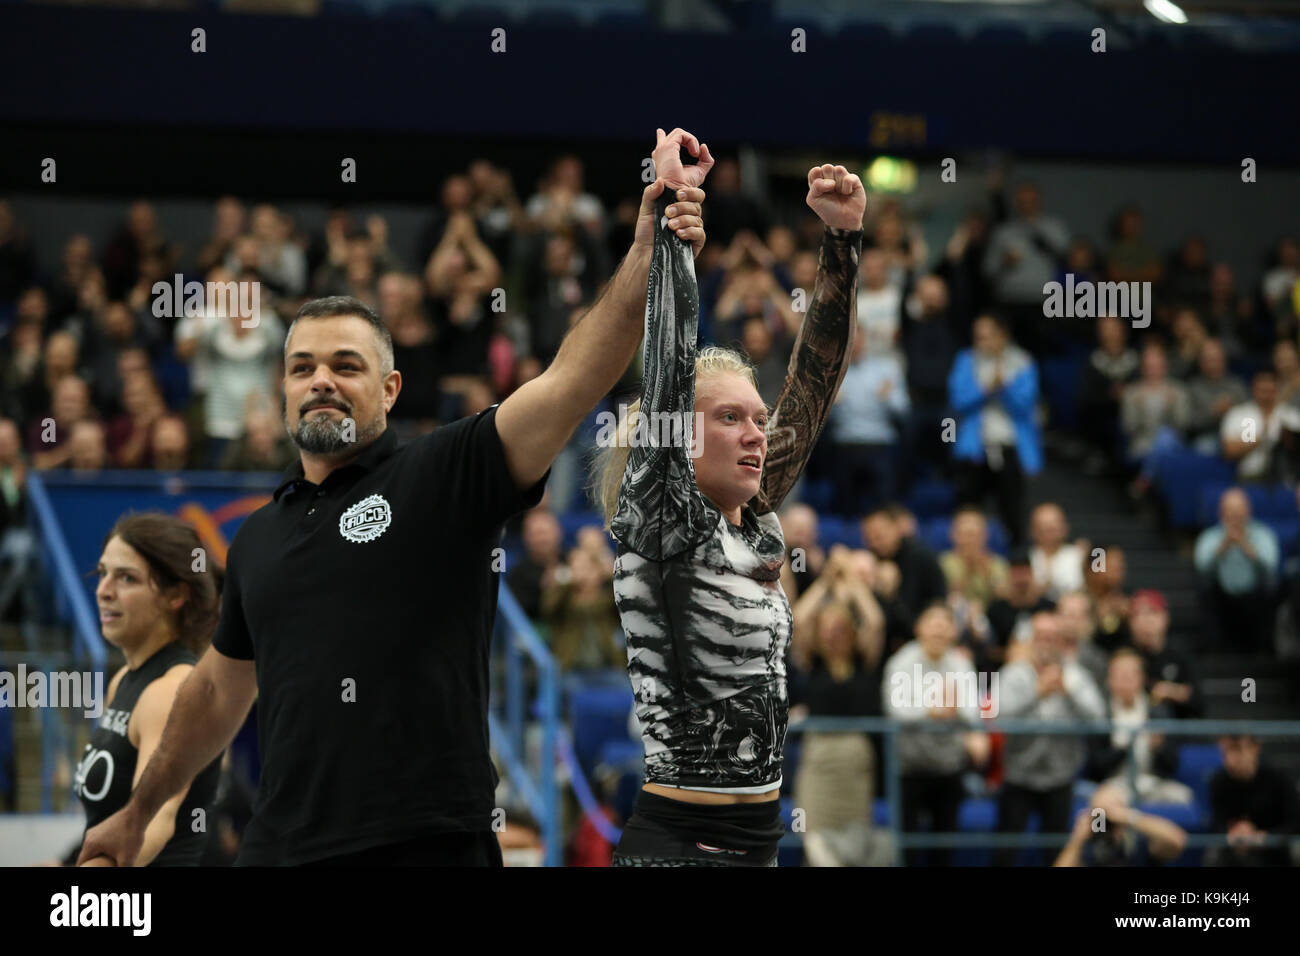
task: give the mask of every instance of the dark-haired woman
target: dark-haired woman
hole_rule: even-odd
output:
[[[209,562],[195,531],[181,520],[159,513],[139,513],[121,517],[106,537],[98,567],[97,601],[103,638],[122,652],[127,664],[112,677],[106,696],[107,704],[93,731],[76,772],[75,790],[85,809],[88,829],[123,808],[161,738],[177,691],[209,642],[218,618],[221,570]],[[198,866],[207,836],[207,816],[214,800],[220,769],[220,756],[197,776],[191,786],[168,801],[151,821],[135,866]],[[63,862],[73,864],[81,852],[81,841]],[[97,857],[87,865],[114,865],[107,857]]]

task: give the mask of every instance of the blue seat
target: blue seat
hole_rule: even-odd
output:
[[[1211,483],[1218,483],[1225,487],[1233,483],[1235,473],[1232,464],[1215,455],[1207,455],[1180,448],[1164,456],[1159,468],[1153,476],[1154,481],[1164,495],[1173,526],[1182,529],[1201,527],[1200,514],[1202,488]]]
[[[820,515],[824,515],[829,512],[833,494],[833,484],[827,479],[806,479],[803,483],[801,490],[801,500]]]
[[[820,515],[818,521],[819,541],[823,548],[828,549],[835,544],[841,544],[854,549],[862,547],[861,531],[859,522],[853,519],[832,515]]]
[[[1199,493],[1197,525],[1204,527],[1208,527],[1218,522],[1218,510],[1219,500],[1227,489],[1233,486],[1233,482],[1214,480],[1206,483],[1200,488]]]
[[[1043,357],[1040,362],[1040,382],[1050,413],[1052,423],[1057,427],[1072,432],[1078,429],[1078,392],[1086,356],[1074,353],[1064,355]]]
[[[1178,751],[1178,766],[1175,777],[1191,789],[1198,805],[1204,808],[1209,808],[1209,781],[1222,765],[1222,756],[1217,744],[1183,744]]]
[[[570,703],[574,751],[583,772],[590,777],[594,769],[599,763],[606,744],[612,741],[628,742],[628,716],[634,704],[630,687],[587,687],[572,692]]]
[[[909,491],[906,498],[907,507],[917,515],[918,519],[927,517],[944,516],[950,514],[955,505],[956,498],[954,487],[946,482],[936,480],[915,483]]]

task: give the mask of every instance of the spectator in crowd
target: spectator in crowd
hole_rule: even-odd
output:
[[[111,301],[106,304],[87,329],[82,351],[86,358],[86,366],[96,405],[108,411],[117,408],[124,384],[118,370],[124,353],[141,347],[150,355],[160,341],[161,331],[150,311],[135,312],[123,301]]]
[[[1220,341],[1208,338],[1202,345],[1199,360],[1199,374],[1190,381],[1187,388],[1189,402],[1188,435],[1191,444],[1198,451],[1208,454],[1216,454],[1219,450],[1219,436],[1222,421],[1229,410],[1248,401],[1246,390],[1240,380],[1228,372],[1226,354]]]
[[[206,314],[182,319],[176,327],[176,354],[183,360],[197,360],[202,364],[206,389],[204,419],[207,467],[218,467],[229,448],[242,434],[244,417],[250,404],[261,404],[273,407],[278,403],[278,381],[281,376],[285,330],[278,316],[264,308],[256,315],[242,315],[235,308],[230,316],[220,316],[210,309]],[[284,372],[292,373],[292,364]]]
[[[992,233],[983,264],[984,272],[991,284],[996,301],[1010,317],[1016,339],[1035,352],[1043,315],[1043,286],[1054,279],[1068,248],[1070,235],[1065,223],[1042,213],[1041,194],[1035,184],[1023,183],[1015,191],[1014,216],[997,227]]]
[[[11,528],[21,527],[25,522],[27,497],[26,486],[27,465],[22,454],[22,444],[17,425],[12,419],[0,418],[0,538]]]
[[[43,326],[37,321],[20,318],[18,322],[3,335],[0,353],[3,357],[3,366],[0,370],[0,378],[3,382],[6,411],[14,415],[27,419],[43,410],[44,406],[29,410],[24,408],[20,397],[31,392],[40,386]]]
[[[400,428],[406,429],[406,423],[421,423],[429,427],[441,417],[440,373],[433,324],[421,309],[422,287],[418,278],[407,273],[389,272],[381,276],[378,287],[381,313],[393,339],[395,365],[403,374],[402,391],[389,416]]]
[[[1114,282],[1142,282],[1159,283],[1164,273],[1158,251],[1143,237],[1143,219],[1140,210],[1135,205],[1127,205],[1115,217],[1112,229],[1112,244],[1106,254],[1107,279]]]
[[[1057,600],[1055,609],[1061,623],[1066,658],[1079,663],[1099,687],[1106,685],[1108,664],[1107,655],[1092,641],[1096,627],[1092,617],[1091,603],[1087,593],[1080,591],[1073,591],[1061,595]]]
[[[708,222],[709,243],[720,249],[728,247],[737,233],[744,229],[758,236],[766,233],[769,225],[769,216],[762,202],[743,187],[740,166],[736,159],[719,158],[710,174]]]
[[[902,732],[896,741],[902,773],[903,827],[907,833],[919,833],[927,816],[931,833],[957,832],[958,813],[964,794],[962,774],[974,762],[983,763],[988,756],[987,737],[967,730],[978,723],[981,703],[977,698],[977,676],[968,656],[955,646],[957,627],[951,612],[943,603],[926,608],[916,622],[916,638],[890,657],[885,666],[882,693],[886,715],[906,724],[926,721],[946,723],[954,728],[954,733]],[[908,850],[908,866],[950,865],[952,851],[938,851],[932,856],[924,851]],[[941,695],[930,692],[929,687],[943,688]]]
[[[1102,785],[1119,789],[1131,803],[1190,805],[1194,797],[1190,788],[1175,779],[1178,765],[1177,741],[1162,734],[1141,731],[1149,720],[1169,719],[1174,716],[1167,702],[1156,702],[1147,694],[1144,659],[1136,650],[1121,648],[1112,655],[1107,669],[1107,715],[1113,728],[1109,736],[1093,738],[1084,775]]]
[[[386,251],[387,227],[381,217],[370,217],[366,228],[352,226],[341,243],[331,242],[328,261],[318,268],[312,282],[312,291],[315,296],[346,295],[353,296],[374,307],[378,304],[377,276],[396,267],[396,263]],[[255,237],[241,237],[235,248],[234,259],[228,260],[232,270],[238,274],[250,272],[260,277],[261,247]]]
[[[783,387],[791,355],[792,340],[783,334],[779,342],[775,340],[770,324],[762,316],[751,316],[744,321],[741,344],[753,367],[758,381],[758,391],[764,403],[769,407],[775,407]]]
[[[944,256],[936,268],[936,274],[946,281],[950,290],[957,337],[956,346],[969,344],[969,323],[974,316],[987,310],[992,303],[991,292],[983,271],[989,240],[989,216],[986,210],[977,206],[967,210],[965,217],[954,230],[945,247]]]
[[[167,414],[160,417],[154,422],[150,442],[152,451],[151,458],[152,467],[156,470],[169,472],[183,470],[189,467],[190,443],[188,430],[183,419],[175,415]]]
[[[1294,861],[1287,844],[1267,846],[1262,842],[1269,837],[1290,838],[1300,832],[1300,803],[1294,782],[1260,756],[1261,747],[1258,739],[1247,735],[1224,735],[1218,742],[1224,765],[1210,780],[1211,831],[1227,836],[1228,846],[1210,849],[1206,855],[1206,866],[1291,866]]]
[[[131,203],[125,222],[106,247],[102,264],[110,299],[121,299],[138,279],[140,262],[146,255],[158,255],[165,264],[163,272],[170,272],[175,252],[173,245],[162,235],[153,205],[143,199]]]
[[[619,617],[612,586],[613,570],[613,555],[598,538],[594,543],[589,539],[572,549],[566,561],[557,566],[541,588],[540,618],[547,628],[549,645],[558,663],[567,672],[604,670],[624,665],[627,659],[614,637],[619,628]]]
[[[85,474],[97,473],[109,465],[105,431],[101,423],[92,419],[81,419],[72,426],[68,440],[69,452],[66,465],[72,471]]]
[[[855,337],[853,356],[836,396],[828,427],[834,463],[832,510],[841,515],[860,513],[892,501],[896,493],[900,446],[904,421],[909,409],[909,399],[903,370],[893,353],[874,353],[864,336]]]
[[[507,264],[511,258],[515,234],[526,227],[525,212],[516,194],[511,173],[485,159],[479,159],[470,164],[467,173],[473,194],[471,205],[480,236],[500,263]]]
[[[881,249],[864,249],[860,262],[860,279],[857,295],[858,336],[864,340],[869,353],[882,355],[892,353],[898,343],[902,301],[902,286],[890,281],[889,260]]]
[[[1015,545],[1023,541],[1023,514],[1026,477],[1037,473],[1042,467],[1042,446],[1035,417],[1039,395],[1037,367],[1031,355],[1010,340],[1005,325],[995,317],[984,314],[974,324],[974,347],[959,352],[949,376],[949,399],[957,420],[953,457],[959,463],[958,502],[980,506],[990,491],[996,496],[1000,516]]]
[[[792,608],[794,627],[791,657],[795,669],[791,692],[796,716],[880,716],[880,667],[884,643],[884,616],[871,591],[876,564],[871,555],[836,545],[830,550],[823,573]],[[885,848],[871,826],[872,795],[874,790],[875,752],[866,734],[805,733],[795,785],[795,803],[805,811],[809,857],[815,865],[880,865]]]
[[[584,234],[570,230],[543,234],[539,254],[530,262],[526,277],[528,312],[529,351],[547,365],[553,357],[570,325],[571,315],[574,309],[593,300],[603,270],[596,243]],[[459,280],[470,288],[461,298],[474,293],[485,294],[498,279],[487,282],[489,272],[483,271],[478,278],[464,278]],[[476,267],[485,271],[490,252],[479,242],[477,257],[484,264]]]
[[[1151,588],[1134,593],[1130,606],[1130,625],[1134,650],[1143,658],[1147,689],[1152,706],[1167,706],[1174,716],[1181,719],[1200,717],[1202,706],[1190,666],[1181,652],[1168,646],[1169,615],[1167,602],[1162,593]]]
[[[1295,341],[1287,339],[1277,341],[1273,351],[1273,367],[1277,380],[1279,402],[1294,407],[1300,407],[1300,355]],[[1241,402],[1247,399],[1243,388]]]
[[[965,507],[957,510],[951,522],[952,549],[943,553],[939,559],[947,584],[950,596],[956,594],[966,601],[977,606],[975,613],[980,613],[1007,585],[1009,573],[1006,560],[988,549],[988,525],[984,514],[976,508]]]
[[[36,272],[35,256],[26,229],[18,220],[9,201],[0,198],[0,311],[12,303],[21,289],[30,283]]]
[[[1231,408],[1222,418],[1220,434],[1224,458],[1237,464],[1237,478],[1242,482],[1278,480],[1282,476],[1283,463],[1279,450],[1284,444],[1294,445],[1300,429],[1300,409],[1279,403],[1277,377],[1271,370],[1260,370],[1252,379],[1252,400]]]
[[[584,190],[584,172],[581,160],[573,155],[565,155],[556,159],[547,175],[539,185],[538,191],[528,201],[525,208],[526,215],[534,227],[550,233],[571,226],[579,226],[592,236],[600,237],[604,229],[605,210],[602,203],[596,196]]]
[[[254,207],[251,216],[251,236],[256,245],[255,258],[256,272],[269,291],[277,296],[292,299],[302,296],[309,285],[305,251],[293,239],[293,227],[290,219],[273,205],[264,203]],[[238,272],[244,263],[239,262],[233,245],[225,260],[226,269]]]
[[[70,439],[73,426],[78,422],[93,418],[94,411],[90,403],[90,391],[84,380],[74,374],[64,377],[56,387],[49,411],[44,418],[32,421],[29,426],[26,443],[34,467],[39,471],[62,467],[67,464],[72,451]]]
[[[1055,614],[1044,611],[1033,616],[1030,652],[1025,658],[1006,665],[1000,672],[999,716],[1052,722],[1094,721],[1104,719],[1105,707],[1101,693],[1083,668],[1065,658],[1060,624]],[[1039,833],[1060,833],[1069,830],[1074,781],[1085,761],[1084,739],[1069,735],[1008,734],[1006,740],[1004,781],[999,798],[998,833],[1024,833],[1031,811],[1039,812]],[[1003,866],[1015,863],[1017,848],[1006,848],[997,850],[994,864]]]
[[[1274,263],[1265,273],[1260,282],[1260,290],[1263,303],[1273,319],[1294,338],[1297,313],[1297,285],[1300,281],[1300,244],[1293,235],[1279,239],[1274,255]]]
[[[1182,444],[1181,435],[1188,425],[1190,405],[1185,387],[1169,377],[1165,349],[1153,340],[1143,348],[1141,358],[1141,378],[1124,389],[1121,405],[1121,425],[1127,444],[1126,456],[1129,464],[1140,470],[1130,490],[1134,497],[1145,495],[1152,485],[1152,477],[1160,464],[1160,457],[1180,448]]]
[[[996,666],[1022,655],[1033,633],[1033,623],[1038,614],[1052,611],[1054,605],[1045,595],[1043,586],[1035,577],[1028,552],[1021,547],[1011,553],[1008,562],[1007,582],[1004,588],[989,604],[986,610],[992,643],[980,648],[981,664],[987,662]]]
[[[1121,788],[1103,786],[1094,791],[1090,805],[1077,814],[1069,841],[1052,865],[1063,867],[1107,867],[1122,866],[1147,867],[1171,862],[1181,855],[1186,845],[1187,835],[1178,825],[1162,817],[1141,812],[1132,806]]]
[[[906,379],[911,405],[911,439],[908,443],[914,468],[921,460],[941,468],[947,461],[948,449],[943,436],[943,420],[947,415],[947,376],[956,352],[957,341],[946,282],[937,275],[927,275],[917,282],[914,294],[907,299],[906,315],[901,322],[900,337],[906,365]]]
[[[56,331],[46,339],[41,362],[19,393],[17,407],[25,418],[30,418],[49,406],[52,395],[58,383],[66,376],[80,373],[79,348],[76,337],[68,331]]]
[[[946,598],[947,583],[937,558],[928,548],[913,536],[905,535],[900,517],[889,507],[880,507],[867,514],[862,522],[862,538],[876,558],[896,566],[899,580],[897,598],[904,616],[906,631],[911,632],[916,618],[925,607],[932,603]]]
[[[125,413],[109,423],[106,435],[109,456],[116,467],[134,469],[151,467],[153,427],[158,420],[169,412],[152,374],[145,372],[137,372],[124,382],[121,403]]]
[[[826,553],[819,543],[818,517],[816,511],[806,504],[794,503],[786,506],[779,515],[788,558],[782,567],[782,585],[791,601],[797,600],[800,595],[806,591],[823,571],[826,559]]]
[[[1096,623],[1094,638],[1098,646],[1108,653],[1130,642],[1128,617],[1130,600],[1125,590],[1126,556],[1122,548],[1116,545],[1108,545],[1099,549],[1095,548],[1086,561],[1084,572],[1084,587],[1091,601],[1093,618]]]
[[[215,267],[226,261],[239,237],[244,234],[247,216],[243,203],[236,197],[227,195],[217,199],[213,206],[212,228],[208,239],[199,250],[196,261],[199,271],[205,274]]]
[[[911,284],[914,273],[923,268],[928,259],[928,249],[922,232],[914,223],[909,227],[904,221],[902,212],[896,199],[888,198],[874,216],[869,212],[866,218],[872,222],[867,232],[867,248],[884,253],[890,285],[902,289]]]
[[[1275,607],[1276,574],[1278,569],[1279,548],[1275,533],[1264,524],[1252,520],[1250,501],[1241,488],[1230,488],[1221,495],[1219,503],[1219,523],[1201,532],[1196,541],[1194,559],[1201,582],[1202,596],[1220,642],[1234,638],[1246,650],[1262,650],[1268,646]]]
[[[1222,340],[1231,359],[1243,358],[1257,347],[1253,323],[1253,303],[1250,297],[1238,294],[1233,269],[1225,263],[1216,263],[1210,268],[1208,302],[1203,312],[1210,334]]]
[[[295,459],[295,450],[280,419],[267,406],[253,404],[245,414],[243,432],[239,439],[231,444],[221,462],[222,470],[243,471],[283,472]]]
[[[1189,309],[1180,309],[1175,316],[1173,326],[1173,346],[1166,357],[1171,378],[1185,383],[1193,377],[1198,370],[1202,348],[1210,337],[1195,310]]]
[[[466,174],[457,173],[447,177],[443,182],[440,194],[440,203],[420,233],[415,249],[413,262],[421,268],[425,267],[434,251],[442,241],[451,219],[466,215],[472,218],[475,193],[474,185]],[[334,228],[334,237],[344,235],[351,218],[343,214]],[[338,258],[331,252],[331,260]],[[336,237],[331,247],[339,241]]]
[[[1210,299],[1210,268],[1205,240],[1199,236],[1188,236],[1170,258],[1163,289],[1172,303],[1200,310],[1208,306]]]
[[[1074,542],[1068,541],[1070,531],[1064,510],[1056,502],[1044,502],[1035,507],[1031,515],[1030,532],[1033,543],[1030,554],[1035,579],[1042,587],[1045,595],[1052,600],[1067,592],[1080,590],[1083,586],[1083,567],[1088,553],[1087,542],[1082,540]]]
[[[791,291],[792,279],[784,266],[758,236],[747,230],[740,230],[735,236],[718,263],[719,280],[716,295],[703,300],[712,303],[708,309],[709,322],[706,328],[712,341],[725,344],[739,338],[742,325],[749,318],[762,317],[776,336],[794,337],[801,321],[800,307]],[[797,298],[804,304],[811,297],[815,283],[815,268],[812,281]]]
[[[563,560],[561,525],[553,513],[539,506],[527,512],[522,523],[522,535],[525,553],[508,572],[507,582],[511,592],[529,617],[535,620],[540,618],[543,589],[554,577]]]
[[[51,321],[58,322],[65,320],[77,311],[81,286],[92,274],[98,272],[91,238],[83,233],[78,233],[69,237],[64,245],[61,260],[61,270],[50,285],[49,292]]]

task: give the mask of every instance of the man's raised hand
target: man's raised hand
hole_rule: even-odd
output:
[[[850,230],[861,230],[866,201],[866,193],[859,177],[848,172],[845,167],[827,164],[811,168],[808,175],[809,190],[806,200],[807,204],[828,227]]]
[[[697,187],[677,188],[676,198],[666,209],[670,227],[678,237],[692,245],[694,258],[698,256],[705,243],[705,233],[701,216],[701,204],[705,197],[705,192]],[[647,250],[652,249],[656,222],[655,204],[667,185],[663,179],[658,179],[644,189],[634,233],[634,247],[639,246]]]
[[[656,128],[656,146],[652,154],[656,178],[664,180],[673,189],[701,186],[714,162],[706,144],[701,144],[695,136],[679,128],[667,134],[661,129]],[[698,161],[692,166],[684,166],[681,160],[680,151],[683,146]]]

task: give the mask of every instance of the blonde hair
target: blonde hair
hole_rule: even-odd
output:
[[[615,439],[604,448],[599,448],[593,457],[591,491],[591,496],[602,512],[607,530],[617,510],[619,494],[631,448],[630,437],[637,427],[641,402],[639,398],[627,407],[627,413],[619,422]],[[753,367],[744,355],[732,349],[712,346],[701,349],[697,354],[695,364],[695,391],[698,396],[700,382],[719,375],[728,374],[739,375],[757,389],[757,378]]]

